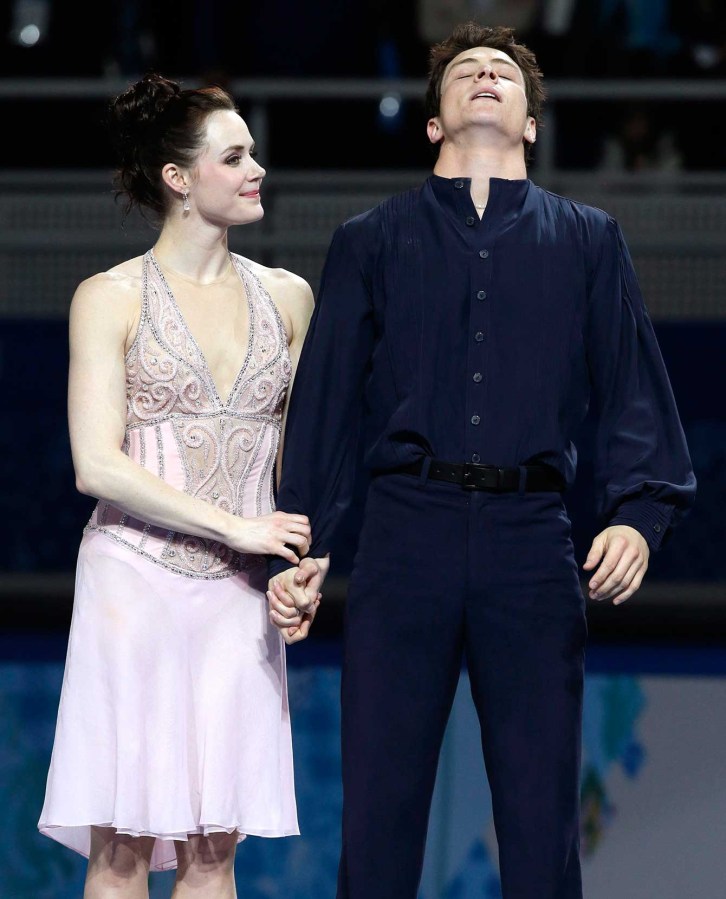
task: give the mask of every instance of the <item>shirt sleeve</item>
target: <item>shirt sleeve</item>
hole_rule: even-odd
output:
[[[607,229],[591,282],[586,339],[591,384],[598,411],[595,463],[598,516],[605,525],[631,525],[644,536],[651,550],[657,550],[679,520],[688,512],[695,499],[696,483],[686,442],[669,380],[622,232],[616,221],[608,217]]]
[[[312,539],[309,556],[320,557],[329,552],[335,529],[351,500],[356,480],[357,450],[362,418],[364,384],[370,363],[374,340],[372,306],[369,282],[362,269],[347,225],[340,225],[334,234],[324,266],[315,307],[299,360],[289,404],[285,434],[281,479],[277,499],[277,510],[308,515],[311,525]],[[274,556],[267,559],[270,577],[292,566],[287,560]]]

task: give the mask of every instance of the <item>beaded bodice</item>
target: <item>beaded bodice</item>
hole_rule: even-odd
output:
[[[205,358],[191,332],[151,250],[143,259],[142,311],[137,335],[126,357],[127,417],[124,451],[134,461],[174,487],[234,514],[249,517],[273,512],[273,481],[284,400],[292,372],[285,329],[270,295],[241,257],[230,253],[231,261],[245,288],[249,312],[249,334],[247,350],[228,399],[221,400]],[[243,556],[220,543],[160,528],[123,513],[104,501],[99,501],[86,529],[97,530],[168,569],[189,577],[220,578],[264,561],[262,556]]]

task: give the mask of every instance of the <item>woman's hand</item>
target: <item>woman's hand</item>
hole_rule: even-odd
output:
[[[302,557],[306,555],[309,550],[311,535],[311,530],[308,518],[303,515],[276,511],[267,515],[248,518],[237,518],[234,523],[227,544],[238,552],[247,553],[277,555],[297,565]],[[298,556],[290,547],[297,548]]]

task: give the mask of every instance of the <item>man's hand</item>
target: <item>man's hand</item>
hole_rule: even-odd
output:
[[[583,569],[589,571],[599,566],[589,583],[589,598],[599,600],[613,599],[613,605],[620,604],[632,596],[638,589],[647,570],[650,551],[645,538],[635,529],[626,525],[616,525],[607,528],[595,537]]]
[[[308,635],[321,599],[320,589],[329,568],[329,558],[318,559],[304,558],[298,568],[289,569],[275,576],[269,582],[267,596],[270,607],[270,620],[281,632],[286,643],[290,644],[305,639]]]

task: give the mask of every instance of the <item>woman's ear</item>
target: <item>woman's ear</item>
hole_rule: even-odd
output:
[[[189,179],[185,171],[173,163],[167,163],[162,169],[161,175],[165,185],[175,192],[180,194],[189,187]]]

